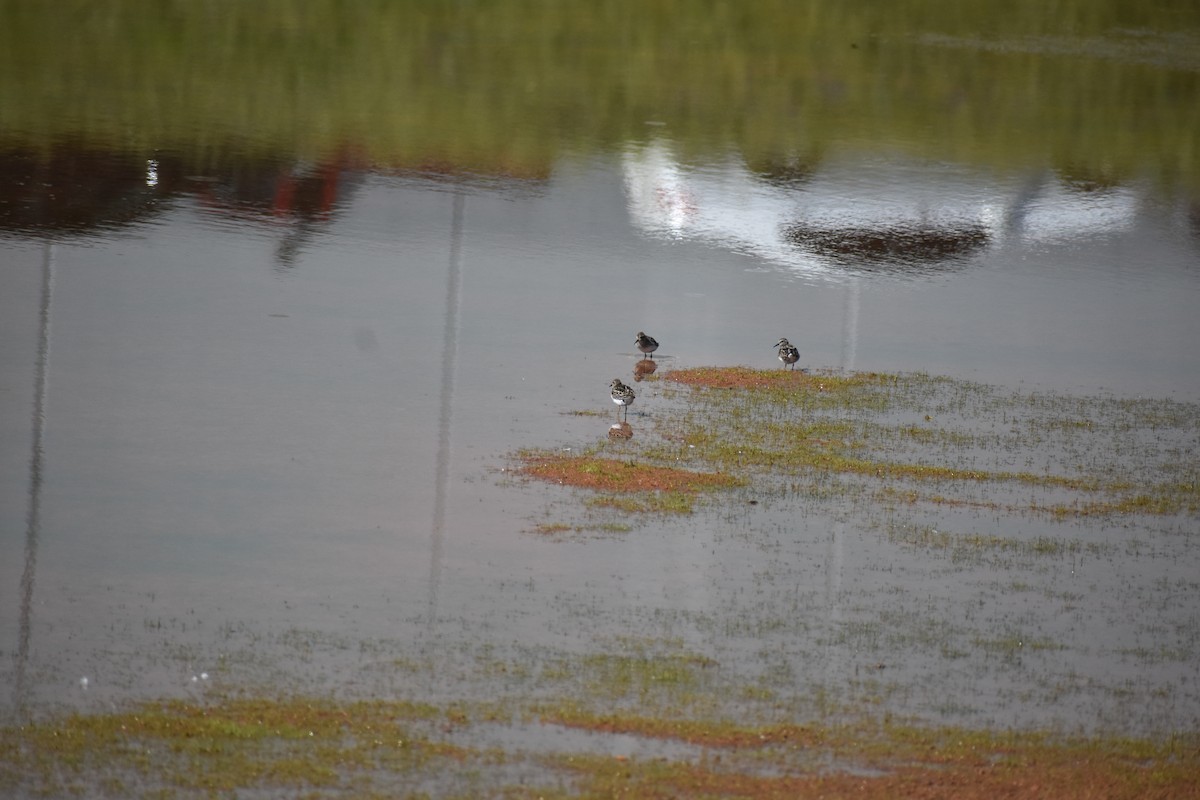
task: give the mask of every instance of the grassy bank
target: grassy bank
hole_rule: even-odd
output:
[[[788,174],[809,169],[831,150],[894,151],[1012,170],[1052,167],[1094,186],[1148,173],[1169,184],[1200,185],[1200,59],[1200,11],[1181,3],[1076,2],[965,6],[940,0],[893,3],[725,3],[613,2],[579,5],[534,1],[460,4],[295,2],[232,3],[63,2],[53,6],[19,0],[0,4],[0,134],[38,145],[78,137],[95,146],[181,152],[189,161],[229,146],[312,160],[347,151],[382,167],[444,162],[479,171],[542,175],[564,154],[610,149],[657,134],[671,138],[684,158],[740,152],[758,172]]]

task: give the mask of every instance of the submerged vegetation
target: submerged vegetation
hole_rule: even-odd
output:
[[[588,500],[588,505],[595,508],[609,508],[627,512],[692,513],[696,493],[741,485],[743,481],[721,472],[700,472],[592,456],[566,456],[557,454],[526,452],[521,457],[520,474],[557,484],[594,490],[600,494]],[[562,531],[571,528],[560,523]]]
[[[624,462],[613,459],[582,456],[564,456],[527,453],[523,458],[524,463],[521,470],[524,474],[555,483],[611,492],[625,492],[648,491],[694,493],[701,490],[739,485],[740,481],[724,474],[696,472],[667,467]]]
[[[1186,402],[1022,391],[925,374],[802,372],[707,367],[671,371],[644,384],[645,404],[630,440],[598,439],[585,456],[652,473],[659,468],[727,476],[734,482],[719,492],[698,493],[688,512],[705,514],[703,545],[686,553],[700,575],[719,575],[737,588],[702,593],[704,608],[679,612],[670,629],[721,640],[711,650],[752,653],[747,682],[732,694],[753,703],[788,699],[792,720],[841,718],[845,710],[918,708],[928,717],[983,724],[1000,709],[1051,708],[1083,729],[1129,730],[1136,715],[1142,730],[1163,730],[1135,707],[1194,709],[1196,699],[1180,669],[1200,652],[1194,602],[1196,583],[1188,574],[1200,500],[1200,405]],[[562,523],[564,539],[614,520],[627,526],[620,533],[657,541],[673,529],[663,509],[642,501],[643,491],[593,490],[582,481],[556,481],[576,488],[553,497],[543,524]],[[806,687],[807,697],[795,707],[794,686]],[[596,724],[621,730],[598,710]]]
[[[787,492],[818,498],[865,494],[885,506],[974,507],[1005,514],[1038,514],[1061,519],[1100,516],[1197,514],[1200,510],[1200,465],[1190,456],[1199,446],[1200,406],[1163,400],[1127,401],[1115,398],[1013,393],[993,387],[927,375],[809,373],[736,367],[677,370],[664,375],[659,384],[689,386],[686,396],[663,391],[681,402],[679,409],[656,417],[653,435],[608,446],[622,459],[525,454],[524,473],[539,479],[613,493],[653,488],[693,491],[702,486],[748,486],[757,493]],[[967,536],[952,543],[943,537],[918,537],[925,546],[961,546]],[[994,541],[976,538],[977,547],[997,547]],[[1040,549],[1057,552],[1062,546],[1046,541]],[[627,510],[652,510],[633,503]]]
[[[164,701],[95,715],[75,714],[0,728],[0,790],[7,796],[60,796],[192,798],[252,794],[313,797],[479,797],[607,798],[612,796],[745,798],[854,797],[980,798],[1038,795],[1048,786],[1056,798],[1190,798],[1200,795],[1200,742],[1186,736],[1163,739],[1087,738],[917,727],[899,722],[757,722],[686,711],[689,692],[699,696],[711,679],[697,677],[716,668],[706,658],[682,652],[653,654],[626,652],[548,664],[537,677],[559,690],[583,682],[588,700],[568,695],[538,703],[507,697],[490,702],[429,703],[400,700],[337,700],[305,696],[271,698],[221,697],[205,702]],[[545,730],[547,746],[528,750],[485,743],[488,730],[531,725]],[[520,672],[528,667],[492,663],[487,669]],[[633,750],[611,753],[607,739]]]
[[[291,630],[280,636],[307,666],[333,652],[354,670],[334,692],[279,693],[238,675],[272,645],[230,630],[208,692],[93,712],[21,717],[0,728],[0,794],[17,797],[66,796],[190,798],[214,796],[580,798],[998,797],[1200,798],[1200,739],[1194,727],[1163,726],[1135,736],[1123,711],[1195,705],[1183,673],[1195,662],[1200,633],[1191,610],[1164,606],[1174,596],[1195,597],[1194,575],[1163,576],[1151,588],[1132,581],[1125,598],[1157,604],[1151,629],[1097,643],[1081,613],[1108,585],[1072,577],[1085,561],[1137,557],[1146,521],[1195,520],[1199,408],[1188,403],[1019,392],[923,374],[839,374],[707,368],[675,371],[643,384],[646,411],[632,439],[602,439],[582,454],[521,452],[517,472],[531,482],[552,482],[582,500],[583,521],[542,520],[533,529],[557,547],[576,537],[636,536],[657,515],[703,512],[727,518],[750,506],[788,508],[786,536],[736,528],[724,557],[759,547],[771,555],[747,562],[754,574],[717,587],[698,604],[659,606],[642,596],[660,587],[639,584],[636,594],[598,609],[593,595],[542,591],[540,571],[527,585],[529,603],[558,602],[586,631],[583,645],[457,643],[440,654],[405,637],[379,643]],[[891,579],[892,563],[860,566],[855,579],[878,584],[841,591],[835,531],[821,530],[815,550],[793,515],[830,507],[881,544],[882,559],[916,550],[940,582],[961,579],[972,588],[939,591],[912,578]],[[1009,728],[991,715],[1004,704],[1061,704],[1108,716],[1089,731],[1073,724]],[[993,532],[957,529],[946,521],[966,508],[1003,521]],[[931,723],[928,706],[904,705],[933,675],[934,713],[966,724]],[[1085,669],[1101,647],[1129,668],[1099,677]],[[1115,536],[1093,536],[1097,515],[1120,526]],[[683,576],[686,582],[725,566],[715,554],[710,563]],[[1036,519],[1036,536],[1006,521]],[[802,558],[781,550],[797,539]],[[1000,594],[1015,612],[994,608]],[[994,695],[972,707],[972,694]]]

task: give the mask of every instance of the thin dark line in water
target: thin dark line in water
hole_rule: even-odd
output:
[[[53,279],[54,245],[47,242],[44,247],[37,355],[35,371],[35,388],[32,421],[32,434],[24,559],[20,585],[20,609],[17,646],[15,661],[12,709],[14,717],[20,717],[24,712],[26,690],[25,677],[30,641],[32,600],[35,578],[37,549],[40,532],[40,507],[43,482],[45,417],[50,345],[50,316]]]
[[[845,520],[834,522],[828,536],[825,557],[825,598],[827,631],[826,636],[824,672],[823,680],[827,691],[843,684],[849,679],[847,672],[848,665],[844,646],[840,643],[842,636],[843,606],[841,597],[844,571]]]
[[[842,622],[843,614],[841,598],[845,560],[845,521],[835,523],[830,533],[826,555],[825,589],[830,641],[836,643]],[[854,277],[847,284],[844,304],[841,367],[844,374],[853,372],[855,368],[858,346],[859,311],[861,300],[860,280]],[[831,686],[843,677],[844,659],[837,644],[829,644],[826,655],[826,680]]]
[[[842,358],[842,373],[854,372],[858,346],[858,323],[860,300],[860,284],[858,278],[852,278],[847,287],[844,310]]]
[[[846,680],[845,671],[847,667],[844,649],[839,642],[842,634],[843,608],[841,595],[844,575],[845,553],[845,521],[839,521],[834,523],[828,537],[825,556],[825,596],[827,633],[826,637],[824,677],[827,687],[833,687]]]
[[[453,196],[449,265],[447,281],[446,312],[443,340],[443,352],[437,446],[434,505],[431,538],[431,556],[426,621],[427,630],[432,631],[436,619],[444,537],[446,501],[448,492],[450,438],[456,362],[458,329],[462,274],[462,252],[461,243],[463,234],[465,195],[460,189]]]

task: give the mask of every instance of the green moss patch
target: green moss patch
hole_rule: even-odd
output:
[[[679,714],[665,709],[651,698],[639,711],[595,711],[565,698],[553,705],[527,706],[516,701],[507,714],[491,706],[384,701],[244,698],[197,704],[171,701],[98,715],[71,715],[0,729],[0,789],[21,796],[128,796],[188,798],[252,795],[322,797],[498,797],[597,798],[614,796],[731,798],[858,797],[974,798],[1042,796],[1073,798],[1167,798],[1200,796],[1200,747],[1194,737],[1146,739],[1060,737],[1038,732],[990,732],[873,722],[828,723],[750,722]],[[675,757],[610,756],[594,750],[561,749],[539,754],[516,747],[473,747],[455,743],[478,729],[532,716],[544,724],[586,731],[596,736],[677,742],[690,749]],[[680,654],[579,665],[588,673],[625,675],[635,682],[658,680],[662,670],[708,669]],[[538,776],[536,788],[529,785],[531,771]]]
[[[527,453],[522,456],[521,474],[549,482],[606,492],[658,492],[691,493],[740,485],[741,481],[733,476],[718,472],[701,472],[615,459],[584,456],[563,456],[552,454]]]
[[[765,488],[784,480],[795,491],[807,491],[815,497],[866,489],[879,503],[923,503],[1044,514],[1054,517],[1193,514],[1200,510],[1200,470],[1190,457],[1200,425],[1200,405],[1179,402],[1018,392],[926,374],[800,372],[729,367],[708,367],[668,372],[662,380],[691,387],[687,394],[675,396],[683,407],[658,424],[663,440],[640,445],[647,459],[727,472]]]

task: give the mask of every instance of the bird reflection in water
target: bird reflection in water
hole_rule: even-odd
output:
[[[648,376],[651,375],[657,370],[657,362],[651,359],[642,359],[634,365],[634,379],[637,383],[643,380]]]
[[[609,439],[631,439],[633,436],[633,430],[631,425],[627,422],[622,421],[614,424],[609,428],[608,435]]]

